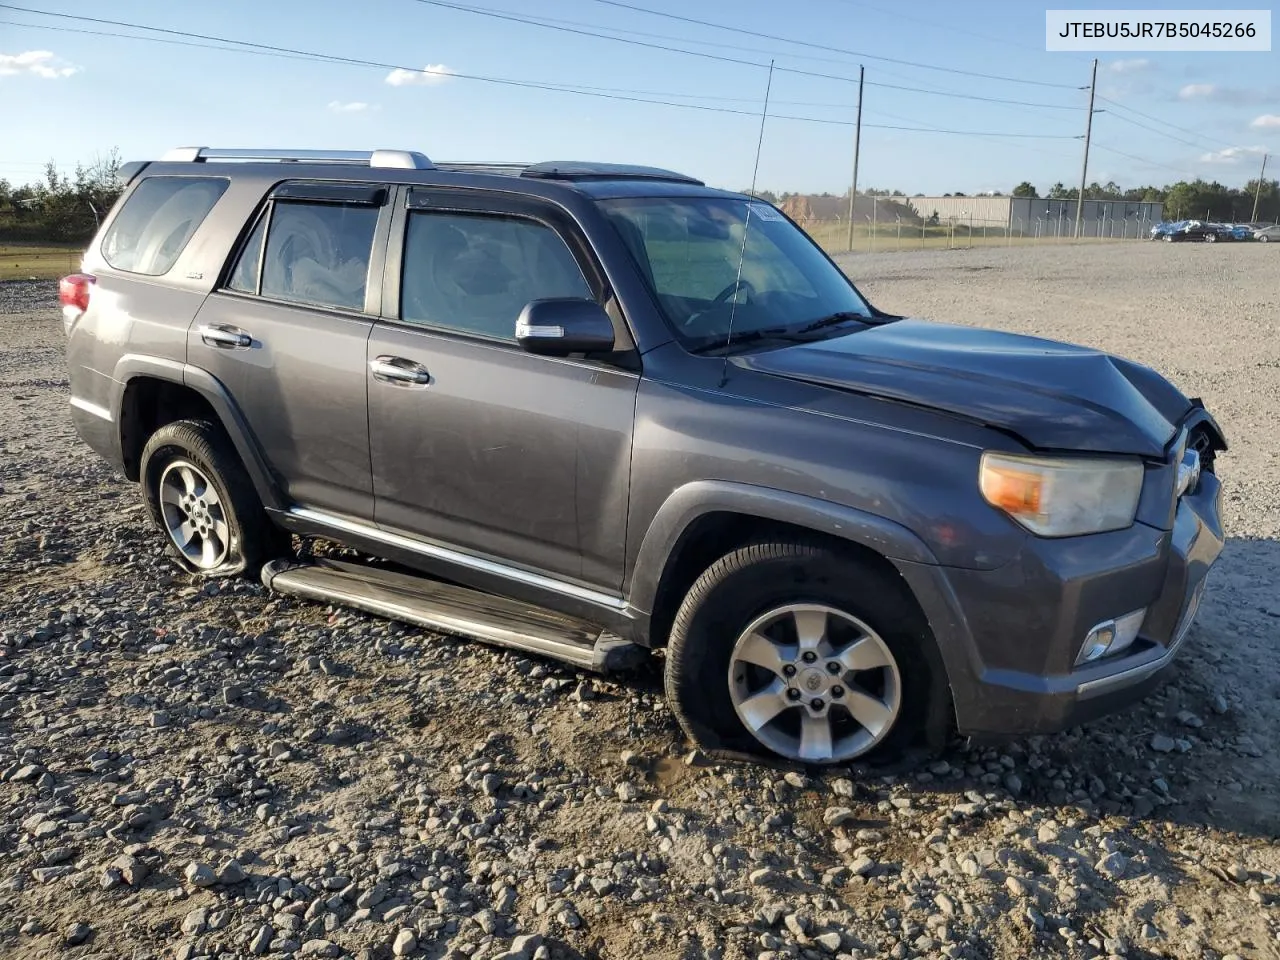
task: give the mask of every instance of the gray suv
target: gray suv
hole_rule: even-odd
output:
[[[75,275],[62,281],[73,416],[83,440],[138,484],[175,560],[194,576],[259,575],[271,588],[608,671],[664,647],[667,696],[686,733],[706,751],[820,764],[894,755],[946,735],[1005,736],[1061,729],[1141,697],[1183,643],[1222,540],[1215,458],[1227,445],[1211,414],[1151,369],[1089,348],[890,315],[872,306],[814,243],[775,206],[660,169],[576,162],[525,164],[434,163],[419,153],[184,149],[124,169],[127,187]],[[292,556],[290,534],[340,542],[358,561]]]

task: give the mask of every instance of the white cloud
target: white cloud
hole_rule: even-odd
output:
[[[446,81],[456,71],[442,64],[428,64],[420,71],[409,70],[401,68],[394,69],[385,79],[386,83],[393,86],[428,85],[435,85]]]
[[[1178,95],[1180,99],[1186,100],[1211,98],[1216,94],[1218,88],[1212,84],[1188,84],[1181,88]]]
[[[368,103],[359,101],[345,102],[334,100],[327,105],[329,110],[336,113],[360,113],[378,109],[377,105],[371,105]]]
[[[1260,155],[1266,152],[1266,148],[1259,146],[1249,146],[1245,147],[1232,147],[1200,155],[1200,161],[1206,163],[1215,163],[1234,164],[1243,159]]]
[[[1152,67],[1151,60],[1138,58],[1136,59],[1122,59],[1113,61],[1108,64],[1106,68],[1110,71],[1116,73],[1131,73],[1144,71]]]
[[[1256,128],[1280,128],[1280,115],[1274,114],[1263,114],[1254,119],[1249,126]]]
[[[1236,106],[1259,104],[1270,106],[1280,99],[1280,86],[1244,88],[1225,87],[1207,83],[1196,83],[1183,86],[1178,93],[1178,99],[1185,101],[1201,100]]]
[[[46,79],[55,79],[68,77],[80,72],[81,68],[67,63],[48,51],[35,50],[23,52],[15,55],[0,54],[0,76],[8,76],[27,74]]]

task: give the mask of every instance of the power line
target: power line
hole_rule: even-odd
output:
[[[420,68],[388,62],[341,56],[254,42],[114,20],[39,11],[0,3],[0,8],[42,15],[161,33],[165,37],[146,37],[110,32],[30,24],[15,24],[36,29],[67,31],[120,38],[198,47],[226,52],[245,53],[390,70],[404,70],[413,73],[421,72]],[[565,93],[617,101],[641,103],[755,118],[755,111],[680,102],[605,92],[601,89],[455,72],[449,72],[446,77],[513,87]],[[954,135],[1038,139],[1079,139],[1065,134],[1029,134],[1001,131],[980,133],[972,131],[926,127],[867,125],[886,130]],[[854,126],[853,121],[773,113],[774,119],[838,126]],[[675,93],[664,93],[657,96],[680,97],[686,95]],[[211,43],[194,43],[195,39]]]
[[[442,0],[414,0],[419,3],[440,8],[587,37],[612,40],[620,43],[737,65],[766,69],[768,64],[750,60],[632,39],[600,31],[611,28],[595,27],[588,29],[566,26],[527,16]],[[846,83],[856,83],[851,77],[787,67],[775,67],[775,71]],[[965,75],[1069,89],[1080,89],[1069,85],[991,76],[944,68],[932,68]],[[912,66],[929,66],[867,54],[865,58]],[[966,99],[1000,101],[995,98],[983,98],[972,95],[948,94]],[[1018,105],[1057,108],[1062,105],[1030,104],[1017,101],[1007,101]],[[903,88],[921,92],[937,92],[914,88]],[[696,44],[702,41],[685,40],[680,42]],[[842,51],[854,56],[861,55],[851,51]],[[783,39],[782,42],[803,43]]]
[[[1146,114],[1115,100],[1099,95],[1098,99],[1127,112],[1162,125],[1169,127],[1180,132],[1188,134],[1214,146],[1224,146],[1221,142],[1209,138],[1197,131],[1170,123],[1157,117]]]
[[[680,38],[669,35],[611,27],[602,29],[591,23],[535,15],[522,15],[518,22],[553,28],[558,25],[608,30],[613,33],[648,37],[701,46],[712,46],[777,56],[790,56],[796,59],[843,64],[850,63],[845,59],[795,55],[772,50],[689,38]],[[969,94],[866,80],[864,85],[899,91],[1039,109],[1078,110],[1077,105],[1034,102]],[[503,13],[461,4],[447,4],[451,8],[485,15],[490,12]],[[773,100],[779,104],[822,106],[826,104],[798,101]],[[852,82],[852,78],[830,77],[824,73],[813,75]],[[750,98],[722,98],[746,102],[759,102]],[[775,71],[786,70],[775,66]],[[744,62],[732,59],[735,64]],[[679,50],[674,52],[692,52]]]
[[[1185,176],[1185,170],[1180,168],[1124,152],[1104,144],[1095,141],[1093,145],[1094,147],[1139,163],[1151,166],[1161,167],[1175,172]]]
[[[775,57],[783,56],[798,60],[851,65],[849,59],[786,53],[770,49],[698,39],[675,37],[669,34],[656,33],[615,27],[608,27],[611,33],[659,39],[699,46],[708,46],[763,54]],[[974,95],[910,86],[902,86],[867,80],[866,85],[908,92],[1041,109],[1053,109],[1076,110],[1079,106],[1025,101]],[[596,25],[580,21],[526,14],[520,22],[537,21],[530,25],[560,25],[596,29]],[[881,69],[881,74],[910,81],[912,78]],[[759,102],[753,98],[711,98],[736,100],[740,102]],[[795,104],[803,102],[774,100],[778,104]],[[476,12],[482,8],[466,7],[466,12]]]
[[[933,19],[912,16],[893,9],[864,2],[864,0],[830,0],[848,7],[855,7],[872,10],[882,14],[905,20],[943,31],[951,35],[962,34],[978,39],[1015,48],[1025,53],[1027,48],[1024,42],[982,33]],[[1070,58],[1087,63],[1092,58],[1076,53],[1060,51],[1055,53],[1055,57]]]
[[[1112,116],[1124,123],[1127,123],[1169,139],[1197,149],[1204,150],[1203,146],[1187,139],[1168,133],[1157,128],[1133,119],[1124,116],[1120,114],[1112,114]]]
[[[984,79],[1048,87],[1056,87],[1068,89],[1079,89],[1074,85],[988,74],[887,57],[755,31],[733,26],[651,9],[620,0],[592,0],[600,4],[700,26],[723,30],[739,34],[821,50],[839,53],[854,57]],[[434,0],[419,0],[419,2],[434,2]]]
[[[911,124],[922,122],[916,118],[909,117],[877,109],[867,111],[865,115],[897,120]],[[1017,148],[1039,153],[1064,163],[1067,159],[1063,154],[1054,152],[1028,143],[1020,143]],[[986,134],[974,133],[975,137],[985,138]],[[1077,136],[1072,139],[1080,140],[1082,136]]]

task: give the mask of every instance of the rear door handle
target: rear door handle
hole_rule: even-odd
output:
[[[427,369],[419,363],[402,357],[380,356],[369,362],[369,366],[374,378],[379,381],[411,385],[424,386],[430,383],[430,375]]]
[[[226,349],[235,348],[246,348],[252,345],[253,339],[251,335],[237,328],[223,325],[202,325],[199,330],[202,341],[209,346]]]

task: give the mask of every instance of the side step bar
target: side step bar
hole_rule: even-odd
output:
[[[324,559],[302,562],[283,558],[269,563],[262,569],[262,583],[273,591],[306,599],[349,606],[379,616],[560,660],[583,669],[605,672],[633,667],[647,656],[648,651],[593,624],[510,599],[435,580],[361,564]]]

